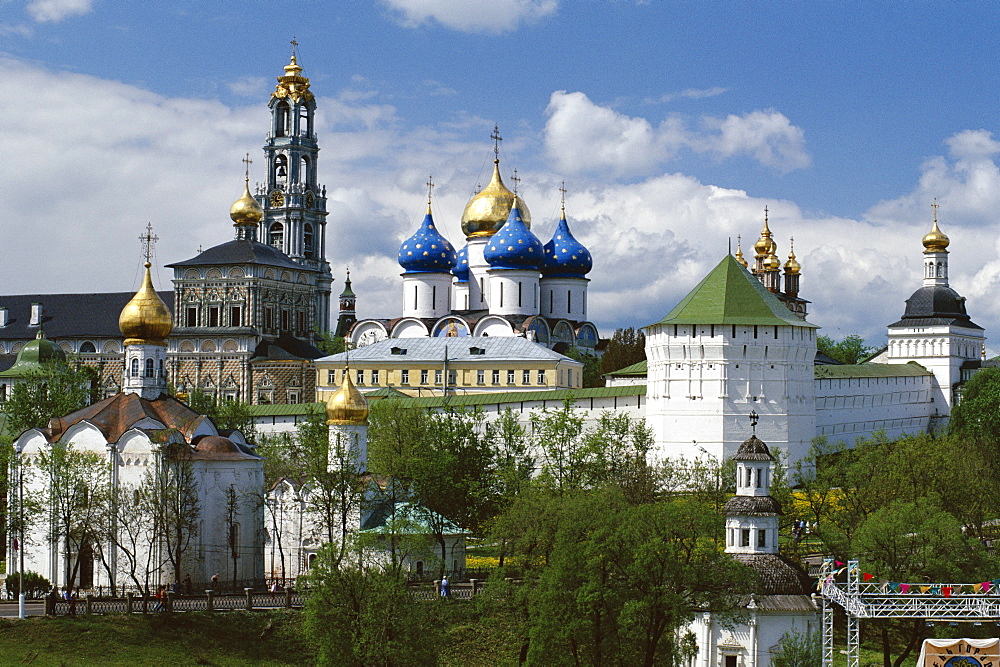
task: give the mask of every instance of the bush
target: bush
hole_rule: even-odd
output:
[[[29,571],[25,571],[23,575],[24,585],[26,597],[30,599],[40,599],[50,591],[52,587],[50,582],[43,576],[35,572]],[[7,575],[6,584],[7,590],[11,597],[17,598],[19,595],[20,576],[16,573]]]

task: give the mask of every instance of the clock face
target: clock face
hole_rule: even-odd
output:
[[[283,206],[285,200],[284,195],[280,190],[276,190],[271,193],[270,198],[270,202],[272,206],[278,207]]]

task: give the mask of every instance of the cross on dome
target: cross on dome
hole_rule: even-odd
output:
[[[148,221],[145,234],[140,235],[139,239],[143,247],[143,255],[147,264],[150,264],[153,253],[153,247],[159,238],[152,233],[152,225]]]

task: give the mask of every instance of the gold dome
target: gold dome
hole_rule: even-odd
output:
[[[922,238],[922,243],[925,248],[925,253],[940,252],[946,252],[946,249],[950,243],[949,237],[942,232],[938,226],[937,220],[935,214],[932,230]]]
[[[290,63],[284,67],[285,75],[277,77],[278,83],[272,97],[281,98],[290,97],[297,102],[301,99],[311,100],[315,97],[309,89],[310,83],[307,77],[301,76],[302,68],[297,62],[296,56],[292,55]]]
[[[766,257],[776,253],[777,247],[772,238],[772,234],[768,225],[767,209],[765,208],[764,226],[763,226],[760,237],[754,245],[755,253],[755,257]]]
[[[490,236],[497,232],[505,223],[516,200],[524,225],[530,229],[530,214],[522,199],[509,190],[503,183],[499,171],[499,160],[494,160],[494,169],[490,183],[470,199],[464,210],[461,223],[462,230],[467,238]]]
[[[119,328],[125,338],[124,345],[141,344],[166,345],[165,340],[172,330],[171,314],[154,289],[151,279],[150,265],[148,261],[144,264],[145,272],[141,287],[121,312],[119,319]]]
[[[775,254],[769,254],[764,260],[763,266],[764,270],[771,271],[776,271],[780,269],[781,265],[780,261]]]
[[[326,409],[327,421],[328,425],[362,424],[366,421],[369,411],[368,401],[354,385],[350,378],[350,369],[345,367],[343,380],[340,388],[328,399]]]
[[[785,263],[784,268],[786,274],[799,274],[801,269],[801,265],[797,262],[794,250],[790,248],[790,252],[788,257],[788,261]]]
[[[236,226],[256,226],[261,220],[263,216],[263,209],[249,192],[248,177],[245,182],[245,190],[242,196],[232,204],[230,211],[230,216]]]
[[[735,254],[735,258],[744,268],[748,268],[748,263],[744,256],[742,252],[740,239],[738,237],[737,251]]]

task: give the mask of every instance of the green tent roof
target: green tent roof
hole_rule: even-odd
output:
[[[726,255],[724,259],[682,300],[661,320],[654,324],[702,325],[774,325],[818,328],[817,326],[797,317],[773,294],[766,289],[759,280],[748,271],[731,255]]]
[[[24,378],[44,372],[46,364],[52,364],[66,366],[66,354],[60,347],[45,337],[43,332],[39,328],[36,338],[28,343],[18,352],[15,363],[8,369],[0,373],[0,377]]]

